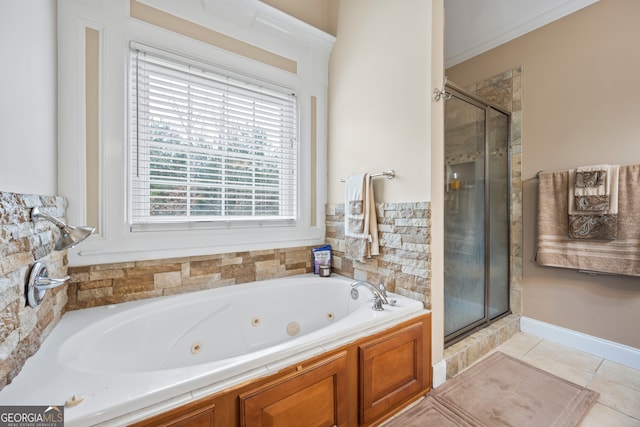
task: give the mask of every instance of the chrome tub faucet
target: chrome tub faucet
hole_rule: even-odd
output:
[[[390,301],[387,299],[386,290],[383,283],[381,282],[379,288],[373,285],[368,282],[360,280],[356,280],[351,283],[351,295],[353,299],[357,299],[359,295],[357,288],[360,286],[365,286],[370,290],[374,297],[374,303],[372,309],[376,311],[381,311],[385,309],[381,306],[384,304],[395,305],[395,300]]]

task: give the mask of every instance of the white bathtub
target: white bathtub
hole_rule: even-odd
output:
[[[211,394],[252,378],[269,375],[283,368],[424,313],[423,303],[390,293],[397,301],[395,306],[384,305],[384,311],[371,310],[372,294],[367,288],[359,287],[360,297],[355,301],[349,293],[352,280],[336,276],[322,278],[312,275],[303,275],[102,307],[67,312],[37,353],[27,361],[19,375],[0,392],[0,405],[62,405],[74,396],[84,398],[80,404],[65,408],[65,426],[122,425]]]

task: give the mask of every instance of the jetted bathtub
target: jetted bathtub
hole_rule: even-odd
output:
[[[365,286],[358,287],[359,297],[353,300],[350,285],[354,280],[336,276],[321,278],[311,274],[225,287],[185,294],[67,312],[36,354],[28,360],[19,375],[0,392],[0,405],[62,405],[66,402],[79,403],[65,408],[65,426],[122,425],[200,398],[253,378],[269,375],[281,369],[422,314],[426,311],[422,303],[396,294],[389,294],[396,302],[395,306],[385,305],[383,311],[372,311],[373,294]]]

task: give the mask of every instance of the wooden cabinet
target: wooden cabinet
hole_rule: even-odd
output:
[[[286,427],[299,425],[318,426],[346,426],[348,414],[347,361],[347,355],[344,351],[305,368],[301,366],[299,371],[256,388],[239,396],[240,402],[240,423],[242,427]]]
[[[130,427],[213,427],[217,425],[214,423],[215,411],[215,405],[212,398],[208,398],[187,404],[175,409],[134,424]]]
[[[428,376],[430,366],[425,363],[431,357],[425,357],[425,347],[422,323],[416,323],[366,343],[359,346],[359,423],[364,424],[383,416],[396,406],[405,402],[416,396],[424,389],[429,387]]]
[[[132,425],[136,427],[225,427],[354,426],[366,427],[376,425],[388,418],[412,401],[424,395],[430,390],[431,378],[431,316],[427,313],[374,335],[347,344],[330,352],[284,369],[272,375],[234,386],[215,395],[183,406]]]

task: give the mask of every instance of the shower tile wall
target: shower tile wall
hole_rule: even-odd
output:
[[[450,378],[477,360],[489,351],[502,343],[519,330],[519,317],[522,311],[522,268],[523,264],[522,251],[522,188],[521,171],[522,149],[522,110],[523,102],[522,81],[524,77],[524,72],[521,66],[464,88],[468,92],[507,110],[511,113],[510,141],[511,163],[510,225],[510,307],[513,314],[447,348],[444,355],[447,363],[447,378]]]
[[[32,222],[30,218],[31,207],[44,207],[46,212],[57,217],[65,217],[66,201],[59,197],[19,194],[0,191],[0,389],[10,382],[19,372],[27,358],[34,354],[59,320],[67,300],[67,295],[64,287],[48,290],[42,303],[36,309],[26,305],[25,288],[34,261],[44,262],[51,277],[63,277],[66,273],[66,251],[53,252],[53,233],[54,225],[46,221]]]

